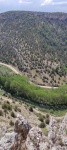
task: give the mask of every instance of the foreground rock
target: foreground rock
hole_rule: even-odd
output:
[[[36,127],[33,127],[29,132],[25,143],[26,145],[27,150],[45,150],[50,148],[49,145],[49,143],[47,137],[44,136],[40,128]]]
[[[21,146],[21,138],[17,133],[13,132],[11,133],[6,133],[4,137],[1,139],[0,144],[0,150],[20,150]]]
[[[10,133],[6,133],[4,137],[0,140],[0,150],[20,150],[21,149],[21,145],[23,141],[25,141],[26,138],[29,131],[31,127],[28,123],[27,121],[23,116],[19,115],[18,114],[15,124],[14,132]]]
[[[14,131],[18,133],[19,135],[20,133],[24,140],[25,139],[26,139],[28,133],[31,128],[31,127],[26,119],[20,115],[18,115],[15,123],[15,127]]]
[[[6,133],[4,137],[0,140],[0,150],[67,150],[67,114],[66,114],[63,120],[58,120],[54,117],[50,117],[50,123],[48,127],[48,136],[46,136],[44,135],[39,127],[34,127],[32,128],[29,124],[25,118],[20,115],[18,115],[15,123],[14,132],[10,133]]]

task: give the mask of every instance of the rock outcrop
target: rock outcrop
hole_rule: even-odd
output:
[[[20,115],[18,115],[16,120],[15,125],[14,131],[18,133],[19,135],[20,133],[24,140],[25,139],[26,139],[28,133],[31,128],[31,127],[26,119]]]
[[[46,136],[44,135],[39,127],[34,127],[32,128],[24,117],[20,115],[18,115],[15,123],[14,132],[10,133],[6,133],[4,137],[3,136],[1,140],[0,141],[0,150],[67,150],[67,114],[66,114],[63,120],[59,121],[58,119],[57,121],[57,118],[51,116],[50,118],[50,122],[48,128],[48,136]]]
[[[45,150],[49,148],[49,143],[47,137],[44,136],[40,128],[36,127],[33,127],[29,132],[25,143],[27,150]]]
[[[11,133],[6,133],[4,137],[0,140],[0,150],[20,150],[21,146],[21,138],[17,133],[13,132]]]
[[[22,141],[23,142],[25,142],[26,138],[28,133],[31,128],[31,127],[27,121],[23,116],[19,115],[18,114],[15,124],[14,132],[10,133],[6,133],[4,137],[0,140],[0,150],[21,150]]]

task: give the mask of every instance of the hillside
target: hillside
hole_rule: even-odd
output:
[[[9,64],[13,64],[13,65],[18,67],[25,75],[29,76],[31,80],[39,84],[50,85],[55,86],[59,85],[64,84],[67,82],[67,14],[61,13],[43,13],[18,11],[8,12],[0,14],[0,61],[5,62]]]
[[[13,97],[21,100],[22,101],[30,103],[33,105],[41,106],[41,107],[50,109],[59,110],[59,109],[62,110],[67,108],[67,85],[62,86],[58,88],[54,87],[56,88],[49,88],[51,89],[43,88],[42,87],[35,85],[37,84],[31,84],[29,78],[24,76],[20,74],[17,74],[15,73],[13,68],[12,68],[13,70],[10,69],[6,63],[7,66],[1,65],[0,66],[0,88],[6,92],[6,94],[8,93]]]
[[[54,89],[55,88],[50,89],[46,89],[39,87],[34,84],[30,84],[29,80],[30,79],[26,77],[17,72],[16,74],[16,70],[11,66],[6,64],[0,63],[0,150],[6,150],[4,149],[11,150],[38,150],[63,150],[67,150],[67,85]]]

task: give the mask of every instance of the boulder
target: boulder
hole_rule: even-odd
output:
[[[48,140],[47,137],[44,136],[40,128],[36,127],[33,127],[29,132],[25,143],[26,145],[26,149],[29,150],[46,150],[47,149],[48,150],[49,146]]]
[[[14,131],[18,133],[18,134],[21,133],[21,136],[24,138],[22,139],[26,139],[28,133],[31,128],[31,127],[28,122],[22,115],[18,115],[16,121],[15,122],[15,126]]]
[[[21,144],[21,138],[17,133],[13,132],[11,133],[6,133],[4,137],[0,140],[0,150],[20,150]]]
[[[32,129],[28,122],[23,116],[19,115],[18,115],[16,120],[15,123],[14,132],[10,133],[5,133],[4,137],[0,140],[0,150],[67,150],[67,132],[66,134],[67,128],[67,114],[66,114],[63,120],[59,122],[57,121],[55,117],[50,117],[50,124],[48,126],[48,136],[46,136],[44,135],[39,127],[32,127]]]

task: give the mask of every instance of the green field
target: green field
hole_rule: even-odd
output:
[[[54,89],[47,89],[39,87],[35,86],[37,85],[31,84],[29,83],[29,79],[26,77],[25,76],[17,75],[12,71],[6,67],[2,66],[0,68],[0,84],[3,88],[6,91],[10,93],[11,93],[11,95],[15,96],[15,97],[27,99],[29,102],[33,102],[34,103],[44,107],[60,109],[66,108],[67,104],[67,85],[64,85],[58,88]]]

